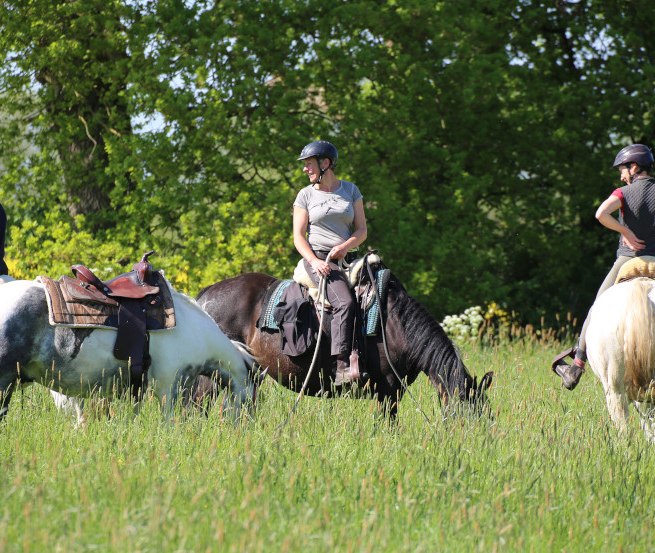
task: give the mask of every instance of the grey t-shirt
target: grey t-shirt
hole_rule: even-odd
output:
[[[308,233],[308,243],[314,251],[328,251],[333,247],[344,242],[352,235],[354,218],[354,202],[363,198],[362,194],[356,185],[347,181],[340,181],[340,186],[333,192],[326,192],[316,189],[313,185],[309,185],[299,191],[293,205],[306,210],[309,216]]]

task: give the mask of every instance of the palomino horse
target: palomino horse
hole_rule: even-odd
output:
[[[50,324],[45,288],[40,282],[18,280],[0,285],[0,419],[6,415],[12,395],[18,385],[33,382],[41,383],[68,396],[85,397],[91,395],[111,397],[118,391],[129,390],[130,382],[125,382],[129,369],[127,362],[116,359],[112,354],[117,331],[103,328],[75,328]],[[230,341],[195,301],[171,288],[177,324],[174,328],[150,333],[150,353],[149,382],[156,396],[165,404],[166,412],[170,414],[180,391],[185,392],[194,384],[200,375],[218,378],[230,391],[229,403],[234,403],[234,416],[238,417],[242,407],[250,408],[254,399],[255,387],[251,371],[254,360],[241,346]]]
[[[641,277],[615,284],[597,298],[590,312],[590,320],[586,334],[587,352],[591,367],[603,385],[609,415],[616,426],[621,430],[627,429],[629,401],[633,402],[640,416],[642,428],[649,441],[655,441],[655,336],[655,280]]]
[[[397,413],[398,402],[402,398],[405,386],[411,384],[421,372],[426,373],[444,402],[454,396],[481,409],[485,399],[485,391],[491,384],[493,373],[486,373],[479,383],[468,372],[457,350],[438,323],[423,306],[409,296],[399,281],[392,275],[389,281],[386,303],[383,309],[386,346],[381,332],[366,338],[360,346],[361,362],[367,379],[361,385],[368,383],[376,398],[393,419]],[[268,370],[267,374],[289,389],[299,390],[308,373],[313,355],[312,350],[293,359],[281,353],[280,337],[277,333],[259,330],[256,325],[262,311],[262,305],[267,289],[280,281],[263,273],[247,273],[209,286],[201,291],[197,299],[200,306],[208,312],[230,338],[245,343],[263,368]],[[317,358],[317,367],[309,381],[306,392],[311,395],[332,395],[336,391],[328,385],[332,377],[329,341],[323,338]]]

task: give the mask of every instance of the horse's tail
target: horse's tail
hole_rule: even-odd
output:
[[[249,371],[252,371],[257,361],[257,360],[251,352],[247,345],[241,342],[235,340],[231,340],[232,343],[237,349],[241,355],[243,360]]]
[[[619,326],[619,336],[623,336],[623,352],[625,368],[624,380],[627,394],[633,400],[643,400],[645,396],[653,396],[652,380],[655,375],[655,304],[649,296],[649,292],[654,289],[652,280],[639,278],[631,281],[624,305],[624,316]]]

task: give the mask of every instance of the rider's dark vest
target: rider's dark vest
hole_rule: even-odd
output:
[[[624,244],[621,235],[619,239],[619,245],[616,256],[626,256],[631,257],[647,255],[655,255],[655,177],[643,177],[636,179],[630,184],[617,189],[613,194],[621,200],[621,206],[619,221],[632,230],[637,237],[645,242],[645,249],[636,252]]]

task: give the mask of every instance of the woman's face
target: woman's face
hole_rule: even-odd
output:
[[[307,158],[304,162],[303,172],[308,176],[310,183],[314,184],[319,179],[320,175],[319,167],[317,158]]]
[[[620,180],[626,184],[630,184],[631,182],[632,173],[631,168],[634,164],[628,165],[619,165],[618,169],[620,174]]]

